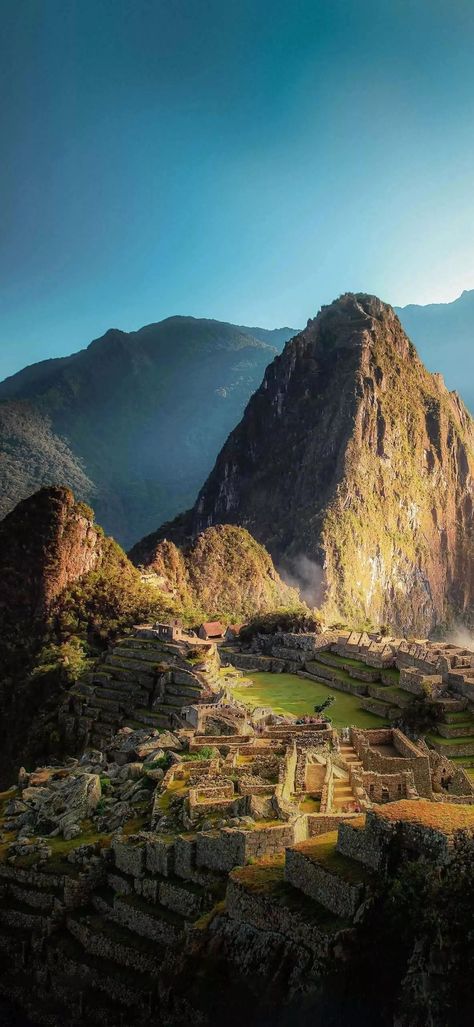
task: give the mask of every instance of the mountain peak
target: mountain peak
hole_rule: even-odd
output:
[[[190,514],[176,525],[177,536],[194,535],[214,523],[233,523],[245,527],[269,550],[278,568],[309,561],[324,580],[324,603],[329,617],[354,623],[390,621],[396,629],[427,631],[455,611],[461,617],[470,607],[473,575],[465,570],[473,556],[468,544],[472,504],[469,484],[474,473],[474,428],[468,413],[447,390],[441,378],[427,372],[391,307],[372,295],[347,293],[321,311],[268,367],[262,384],[250,401],[240,424],[230,435]]]

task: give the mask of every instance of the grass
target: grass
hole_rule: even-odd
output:
[[[456,724],[460,723],[462,724],[466,723],[470,724],[474,723],[474,717],[466,710],[461,710],[463,711],[448,712],[443,715],[443,721],[449,724],[451,723]]]
[[[248,892],[254,895],[271,900],[272,905],[280,906],[300,916],[310,925],[315,926],[324,932],[332,932],[344,926],[343,922],[328,911],[318,903],[312,900],[293,887],[284,880],[284,854],[278,854],[273,857],[266,857],[256,863],[231,871],[230,877]]]
[[[362,670],[373,669],[368,667],[363,661],[355,659],[351,657],[343,657],[330,651],[324,651],[324,657],[328,659],[328,663],[325,665],[344,668],[348,666]],[[317,655],[315,658],[317,662],[325,662],[325,660],[318,661]]]
[[[342,878],[351,884],[369,883],[374,875],[364,866],[358,862],[336,851],[337,830],[314,838],[308,841],[299,843],[295,848],[312,861],[318,864],[329,873]]]
[[[208,928],[216,916],[225,912],[226,908],[226,902],[224,898],[215,904],[212,909],[203,914],[194,922],[193,927],[195,930],[204,931]]]
[[[378,727],[382,726],[380,718],[360,708],[358,697],[348,693],[335,692],[334,688],[291,674],[278,674],[260,672],[247,674],[253,685],[244,686],[232,685],[232,694],[247,706],[253,708],[260,705],[269,706],[277,713],[300,716],[313,713],[314,704],[319,704],[330,695],[334,695],[335,701],[327,711],[335,728],[350,725],[361,728]]]
[[[381,668],[381,674],[390,678],[395,683],[399,682],[400,675],[400,671],[396,668]]]
[[[464,745],[474,743],[474,735],[468,735],[456,738],[445,738],[434,734],[426,735],[427,740],[432,743],[449,746]]]
[[[299,808],[300,811],[307,814],[316,813],[320,812],[320,801],[315,799],[310,796],[306,796],[300,801]]]
[[[85,829],[83,833],[72,839],[68,840],[58,837],[47,837],[45,840],[48,846],[52,851],[53,858],[61,858],[82,845],[98,844],[101,848],[105,848],[109,846],[111,842],[112,834],[100,834],[92,830]]]
[[[402,800],[392,803],[388,803],[378,807],[376,813],[378,817],[392,821],[404,821],[440,831],[446,834],[451,834],[456,830],[474,828],[474,806],[458,804],[442,803],[434,803],[427,800],[420,799],[415,802],[408,800]]]
[[[164,813],[169,813],[171,801],[175,798],[184,798],[188,793],[188,787],[183,779],[174,779],[168,786],[158,799],[156,805]]]

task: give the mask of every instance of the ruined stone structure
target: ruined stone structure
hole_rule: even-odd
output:
[[[224,649],[223,654],[229,662],[247,672],[259,670],[294,673],[337,690],[357,695],[361,708],[380,717],[387,723],[403,719],[404,711],[417,700],[428,699],[438,713],[436,728],[427,736],[428,746],[442,757],[459,761],[468,769],[474,765],[474,652],[450,643],[422,640],[411,643],[401,638],[383,637],[373,634],[349,631],[338,633],[307,634],[279,633],[272,635],[256,635],[250,644],[236,643]],[[472,792],[472,783],[464,776],[463,794]]]
[[[232,973],[245,975],[248,958],[265,980],[277,955],[290,970],[287,996],[315,987],[324,961],[342,957],[344,931],[363,914],[364,904],[386,872],[392,840],[396,834],[398,851],[420,852],[442,862],[450,859],[453,830],[474,824],[474,804],[461,769],[421,741],[415,745],[397,728],[335,730],[321,718],[306,723],[257,710],[255,717],[232,697],[232,671],[222,671],[216,647],[184,636],[175,624],[170,638],[162,625],[137,629],[108,654],[90,678],[72,688],[61,718],[65,736],[89,738],[82,756],[29,773],[22,767],[17,786],[0,796],[0,943],[5,965],[0,991],[42,1016],[75,1027],[84,1022],[111,1027],[152,1023],[159,1018],[180,1024],[192,1021],[204,997],[179,986],[195,974],[196,951],[204,962],[216,941]],[[287,636],[279,647],[309,657],[338,658],[321,666],[336,669],[353,641],[299,636],[299,644]],[[404,652],[402,668],[359,638],[360,653],[383,663],[381,672],[404,673],[410,686],[423,669],[408,661],[427,658]],[[381,670],[370,662],[361,664],[370,676]]]
[[[220,689],[219,662],[215,646],[183,632],[179,626],[158,625],[136,628],[132,634],[117,643],[91,673],[81,678],[70,692],[60,718],[68,749],[73,752],[78,746],[91,744],[100,747],[122,726],[169,728],[179,716],[182,707],[187,703],[204,702],[218,695]]]

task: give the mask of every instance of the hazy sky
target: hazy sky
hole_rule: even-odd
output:
[[[448,300],[474,285],[474,2],[466,0],[131,0],[1,0],[0,89],[2,154],[0,169],[0,378],[31,361],[81,348],[112,325],[129,330],[178,312],[251,324],[301,326],[321,305],[347,289],[375,292],[394,304]]]

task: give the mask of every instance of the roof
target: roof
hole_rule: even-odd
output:
[[[227,628],[228,631],[231,631],[237,634],[238,634],[243,626],[242,624],[229,624]]]
[[[201,625],[201,628],[209,635],[219,635],[223,634],[225,629],[221,622],[216,621],[214,622],[206,622]]]
[[[439,802],[432,802],[428,800],[418,799],[420,800],[401,800],[376,807],[373,811],[378,818],[390,821],[398,821],[407,822],[440,831],[448,835],[460,829],[474,829],[474,806],[469,805]]]

